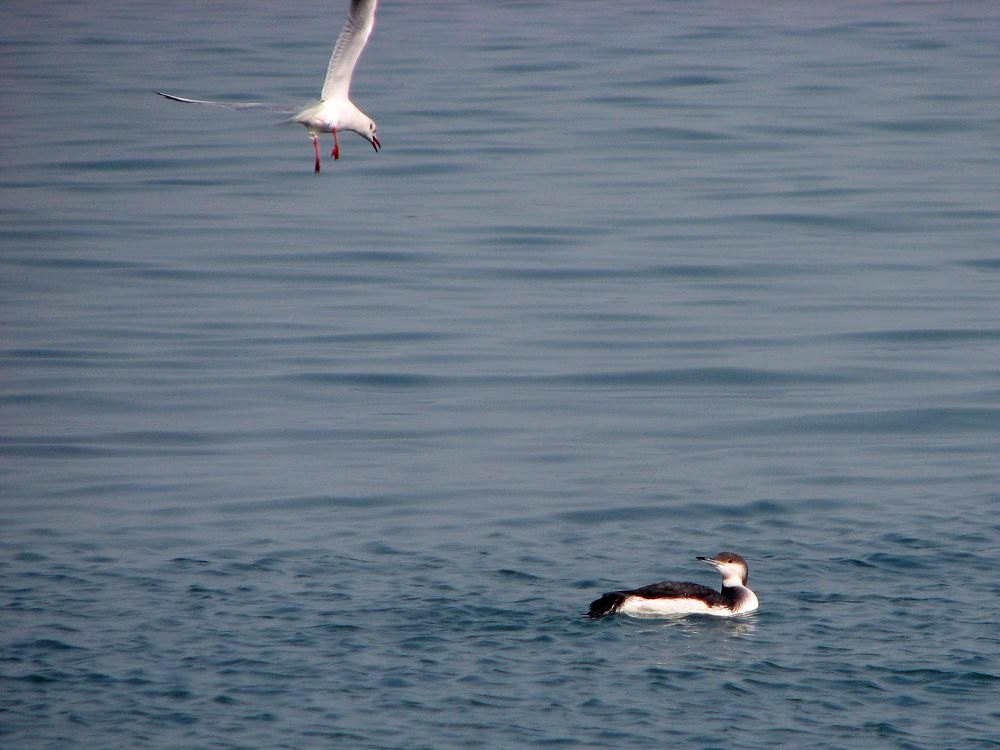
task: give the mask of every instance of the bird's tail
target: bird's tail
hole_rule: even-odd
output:
[[[595,601],[591,603],[587,616],[594,619],[616,613],[627,596],[621,592],[610,592],[603,595]]]

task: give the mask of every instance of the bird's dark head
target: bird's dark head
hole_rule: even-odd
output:
[[[748,582],[748,563],[741,555],[731,552],[721,552],[713,557],[698,557],[697,559],[713,566],[723,576],[723,586],[740,584],[746,586]]]

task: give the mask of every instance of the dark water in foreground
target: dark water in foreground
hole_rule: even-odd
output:
[[[886,747],[1000,748],[998,601],[1000,396],[999,11],[990,3],[791,4],[761,8],[707,3],[385,4],[355,82],[355,100],[378,120],[383,152],[345,136],[342,159],[314,177],[308,138],[264,116],[197,109],[157,100],[153,88],[191,96],[300,102],[315,96],[343,10],[324,4],[102,2],[5,6],[0,12],[3,99],[0,412],[0,589],[3,601],[0,742],[6,748]],[[723,549],[746,555],[762,610],[743,620],[585,621],[580,615],[601,591],[669,578],[716,583],[693,558]]]

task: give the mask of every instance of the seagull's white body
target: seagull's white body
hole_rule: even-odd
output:
[[[287,121],[305,125],[314,146],[315,156],[315,172],[320,172],[320,159],[318,138],[320,133],[332,133],[334,144],[332,153],[333,159],[339,159],[339,145],[338,132],[344,130],[354,131],[370,142],[377,152],[380,148],[374,120],[358,108],[349,98],[353,72],[373,29],[377,0],[352,0],[348,17],[332,53],[320,98],[298,111],[277,105],[255,102],[228,102],[200,100],[174,96],[158,91],[161,96],[179,102],[223,107],[235,110],[263,110],[288,113],[294,115]]]

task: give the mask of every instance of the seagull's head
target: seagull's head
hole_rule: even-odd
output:
[[[378,152],[381,146],[380,142],[377,136],[377,130],[375,122],[369,116],[367,124],[367,131],[361,134],[372,144],[375,151]]]

